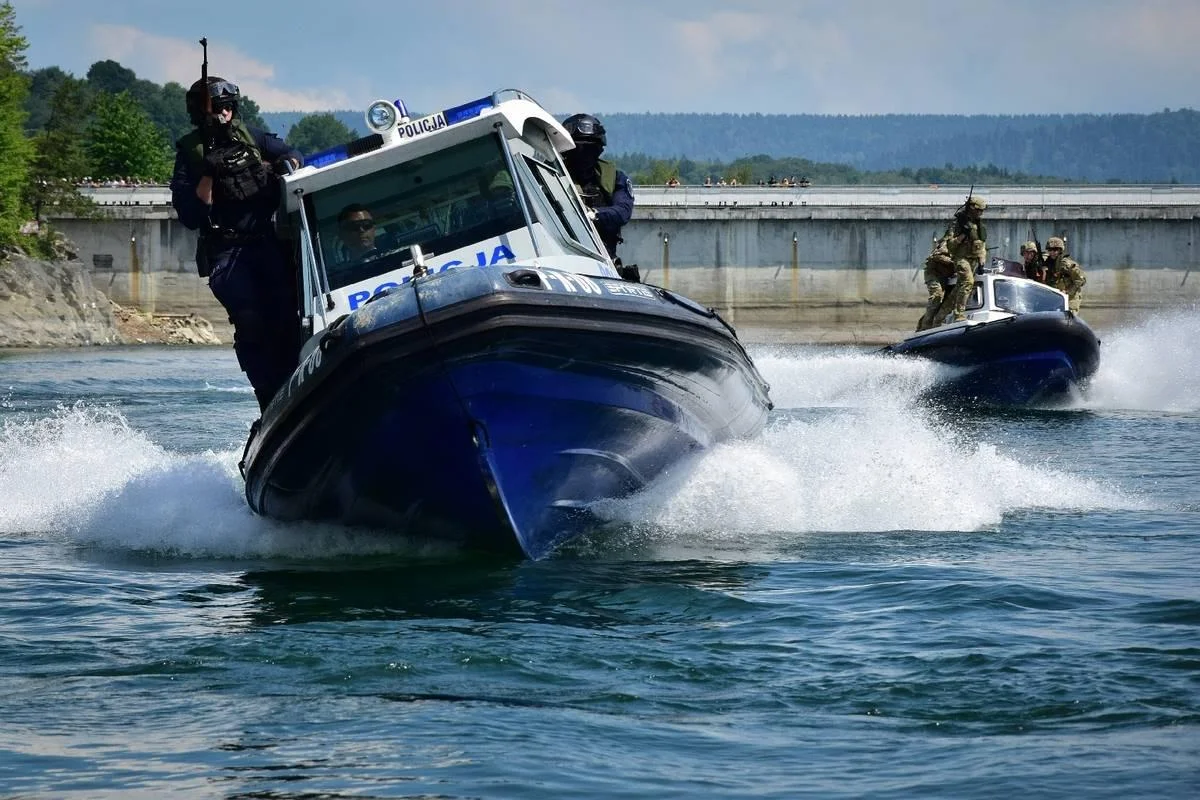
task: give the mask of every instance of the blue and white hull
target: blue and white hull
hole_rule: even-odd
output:
[[[729,439],[753,435],[763,427],[770,404],[766,386],[732,332],[712,313],[656,287],[501,265],[452,271],[392,288],[332,328],[268,409],[243,461],[248,501],[255,511],[275,518],[325,520],[387,528],[475,547],[513,551],[538,559],[589,525],[588,507],[596,501],[633,494],[689,454]]]

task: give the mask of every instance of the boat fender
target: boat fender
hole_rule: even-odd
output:
[[[326,330],[324,335],[319,344],[321,350],[326,352],[343,341],[345,333],[345,324],[350,315],[342,315],[335,320]]]
[[[541,276],[537,271],[530,269],[519,269],[505,273],[505,277],[508,282],[515,287],[546,289]]]

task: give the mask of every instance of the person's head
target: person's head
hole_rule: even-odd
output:
[[[207,95],[211,100],[211,107],[213,118],[218,124],[229,124],[237,112],[240,93],[238,86],[220,77],[210,76],[207,80]],[[201,79],[192,84],[185,96],[185,102],[188,115],[193,125],[200,126],[204,124],[207,103],[205,81]]]
[[[339,214],[337,220],[339,237],[347,249],[349,255],[353,258],[357,258],[375,248],[376,229],[372,214],[366,207],[357,203],[346,206]]]
[[[606,145],[606,132],[604,127],[596,117],[588,114],[575,114],[564,120],[563,126],[572,137],[575,147],[563,155],[568,167],[573,173],[593,169]]]
[[[966,209],[973,217],[979,217],[987,206],[986,201],[982,198],[975,196],[971,196],[966,203]]]
[[[1051,259],[1055,259],[1062,255],[1065,248],[1065,243],[1063,239],[1057,236],[1048,238],[1046,247],[1048,255]]]
[[[1021,245],[1020,252],[1023,258],[1027,263],[1039,255],[1037,244],[1032,241],[1028,241]]]

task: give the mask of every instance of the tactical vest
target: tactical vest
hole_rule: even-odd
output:
[[[1046,283],[1054,288],[1069,294],[1072,288],[1079,289],[1074,285],[1076,281],[1075,271],[1080,265],[1063,252],[1053,263],[1047,263],[1046,274]]]
[[[611,206],[616,187],[617,169],[614,164],[599,158],[596,170],[587,183],[577,186],[586,205],[590,208]]]
[[[228,140],[213,146],[210,150],[209,157],[217,165],[213,183],[214,203],[223,200],[244,201],[256,196],[264,189],[277,188],[277,182],[268,167],[263,163],[262,156],[249,130],[239,118],[230,122]],[[199,169],[205,160],[202,130],[196,129],[179,140],[178,147],[185,152],[193,167]]]

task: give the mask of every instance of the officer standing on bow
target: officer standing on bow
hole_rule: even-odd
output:
[[[198,270],[228,314],[234,329],[234,348],[240,366],[247,375],[260,406],[264,410],[297,365],[301,341],[294,277],[276,234],[274,216],[282,195],[278,176],[300,165],[302,156],[273,134],[246,125],[238,116],[239,87],[221,78],[207,76],[207,61],[205,57],[205,76],[186,92],[186,108],[195,129],[178,140],[172,183],[172,203],[183,225],[200,233],[196,257]]]
[[[605,128],[596,117],[586,114],[577,114],[567,118],[563,124],[576,146],[564,154],[566,166],[589,212],[591,218],[609,255],[613,260],[622,278],[636,282],[641,280],[637,265],[624,266],[615,253],[621,240],[621,228],[630,221],[633,212],[634,200],[632,185],[627,175],[612,163],[600,158],[607,142]]]

